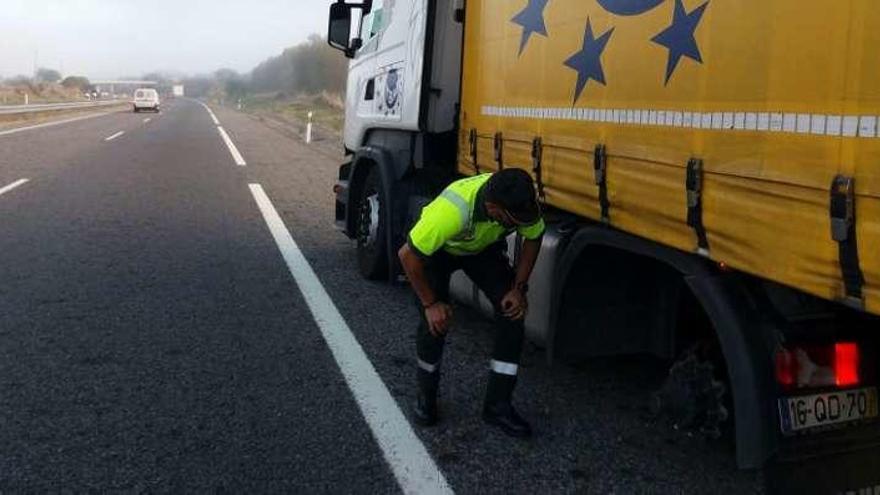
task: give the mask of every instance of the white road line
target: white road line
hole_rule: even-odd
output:
[[[261,186],[257,184],[250,184],[249,188],[277,245],[346,381],[386,460],[391,468],[402,491],[408,494],[453,493],[445,477],[413,430],[366,355],[289,232]]]
[[[54,126],[97,117],[107,115],[114,112],[101,112],[103,113],[93,114],[56,121],[11,129],[3,131],[0,131],[0,136],[8,135],[31,130]]]
[[[207,111],[209,114],[214,124],[219,126],[220,125],[219,121],[212,110],[203,102],[199,102]]]
[[[146,118],[142,121],[145,123],[149,123],[151,120],[151,118]]]
[[[0,195],[2,195],[30,181],[28,180],[30,179],[24,178],[16,181],[4,187],[0,188]]]
[[[246,162],[226,132],[222,127],[218,126],[217,128],[223,140],[227,146],[236,164],[240,166],[245,166]]]
[[[110,141],[115,139],[121,136],[126,133],[124,131],[120,131],[118,132],[105,138],[104,140],[106,141]]]

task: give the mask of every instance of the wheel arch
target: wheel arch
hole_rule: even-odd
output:
[[[373,168],[378,169],[381,185],[381,192],[384,196],[384,204],[389,206],[382,213],[383,219],[389,228],[385,228],[385,240],[389,271],[389,279],[393,280],[396,276],[397,261],[396,257],[395,240],[400,234],[400,209],[399,204],[402,199],[399,190],[400,179],[404,176],[408,168],[407,164],[401,164],[399,160],[395,160],[394,155],[391,151],[380,146],[372,145],[366,145],[357,151],[352,161],[352,168],[350,174],[350,186],[348,192],[348,205],[354,205],[364,186],[367,177]],[[350,207],[346,219],[345,229],[349,236],[354,235],[356,217]]]
[[[608,248],[647,258],[672,269],[681,276],[711,322],[721,349],[730,382],[735,415],[737,463],[743,469],[762,467],[775,452],[778,440],[775,427],[775,387],[773,382],[771,331],[756,303],[748,277],[737,273],[719,270],[716,264],[700,256],[675,249],[626,233],[600,226],[590,225],[574,233],[560,259],[554,279],[550,325],[548,329],[548,359],[553,360],[560,342],[559,321],[563,298],[562,293],[567,287],[579,260],[595,247]]]

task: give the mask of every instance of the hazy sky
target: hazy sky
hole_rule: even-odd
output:
[[[85,75],[93,79],[138,76],[151,71],[181,71],[189,74],[210,72],[218,68],[227,67],[243,72],[250,70],[261,61],[307,38],[310,33],[325,33],[328,6],[331,0],[0,0],[0,77],[33,73],[35,53],[39,65],[60,70],[66,75]]]

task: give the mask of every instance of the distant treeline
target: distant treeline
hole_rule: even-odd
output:
[[[41,67],[36,71],[34,76],[21,75],[5,78],[0,78],[0,83],[8,86],[27,87],[30,91],[37,92],[42,91],[48,85],[59,84],[65,88],[72,89],[78,89],[82,91],[91,91],[93,88],[88,78],[80,76],[72,75],[62,78],[62,74],[57,70]]]
[[[173,84],[183,83],[187,95],[196,97],[241,98],[254,93],[277,93],[290,96],[319,94],[339,96],[344,93],[348,60],[338,51],[330,47],[322,36],[313,33],[305,42],[286,49],[280,54],[262,62],[249,73],[243,74],[227,68],[219,69],[212,74],[187,77],[177,74],[154,72],[143,74],[139,79],[156,81],[160,90],[170,91]],[[91,92],[92,86],[87,78],[72,76],[62,79],[61,73],[52,69],[40,68],[34,77],[17,76],[0,81],[11,86],[27,86],[35,93],[39,84],[52,84],[59,83],[66,88]],[[135,77],[125,77],[122,79],[138,79]]]
[[[314,95],[319,94],[340,95],[344,93],[348,61],[340,52],[330,47],[324,38],[314,33],[304,42],[284,50],[281,54],[265,60],[248,73],[242,74],[227,68],[219,69],[212,74],[187,77],[151,73],[143,75],[143,79],[159,81],[161,87],[169,86],[172,82],[185,84],[187,95],[197,97],[225,97],[235,99],[258,93],[276,93],[292,96],[304,94]]]
[[[315,94],[321,92],[340,94],[344,91],[347,68],[347,59],[338,51],[330,47],[324,38],[318,35],[311,35],[306,42],[284,50],[282,54],[268,59],[258,65],[250,74],[249,89],[254,92],[265,92],[276,91],[294,94],[301,93]]]

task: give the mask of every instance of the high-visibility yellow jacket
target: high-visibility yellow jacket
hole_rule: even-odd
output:
[[[409,246],[424,256],[431,256],[441,248],[452,255],[469,255],[476,254],[515,231],[527,239],[533,240],[541,237],[546,227],[541,217],[534,224],[509,229],[489,217],[486,212],[483,197],[484,186],[492,174],[487,173],[453,182],[436,198],[422,210],[420,218],[409,234]]]

